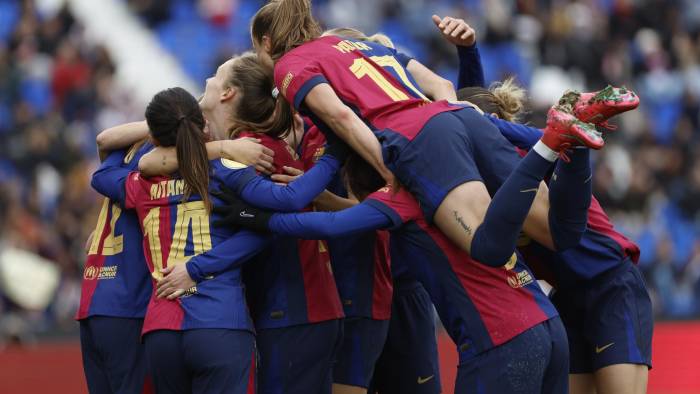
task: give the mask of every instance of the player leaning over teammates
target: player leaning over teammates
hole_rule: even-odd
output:
[[[414,89],[385,72],[376,62],[389,61],[401,71],[405,71],[394,57],[395,52],[379,45],[340,39],[334,36],[319,38],[318,26],[311,16],[309,2],[302,0],[284,0],[269,3],[259,10],[252,22],[253,41],[262,59],[276,60],[275,71],[276,82],[282,94],[297,108],[309,113],[321,129],[336,132],[345,139],[388,178],[392,178],[382,163],[382,153],[378,141],[367,124],[374,128],[377,136],[383,139],[384,159],[392,167],[408,190],[415,193],[428,220],[434,219],[443,232],[479,261],[496,266],[505,265],[510,257],[489,238],[482,223],[490,200],[489,191],[493,194],[512,171],[518,156],[512,148],[485,118],[473,109],[453,106],[444,101],[428,103]],[[521,203],[529,206],[535,198],[532,220],[526,220],[524,229],[536,239],[556,249],[558,241],[551,238],[546,210],[546,186],[541,186],[542,192],[522,193],[531,199],[513,201],[514,209],[523,210]],[[553,161],[561,147],[571,139],[583,141],[589,146],[600,148],[603,142],[596,130],[582,124],[561,130],[563,134],[546,138],[535,149]],[[356,108],[362,117],[358,117],[342,100]]]
[[[241,263],[265,246],[265,239],[252,233],[212,229],[210,222],[211,190],[223,184],[248,196],[258,194],[256,201],[263,205],[279,200],[295,202],[299,199],[310,199],[322,189],[333,174],[337,165],[320,166],[288,187],[282,187],[256,176],[252,168],[224,159],[208,162],[205,146],[204,119],[195,99],[181,88],[165,90],[155,96],[147,110],[146,116],[153,141],[158,145],[176,147],[179,161],[189,164],[178,171],[180,175],[146,178],[119,166],[125,153],[114,152],[93,176],[93,186],[102,193],[121,202],[127,209],[135,209],[141,221],[149,269],[155,281],[179,268],[184,269],[196,284],[185,291],[181,288],[167,293],[168,298],[159,298],[154,291],[147,312],[143,330],[149,366],[158,392],[218,392],[247,393],[254,350],[251,320],[248,314],[240,274]],[[208,250],[218,244],[217,250]],[[312,191],[305,194],[300,189]]]
[[[391,262],[391,272],[393,283],[393,292],[391,300],[391,317],[388,334],[376,364],[369,392],[392,393],[437,394],[441,392],[434,309],[430,297],[419,281],[409,273],[406,264],[399,258],[393,258]],[[421,76],[420,85],[424,94],[432,99],[445,98],[456,98],[452,84],[430,72],[425,72],[421,64],[401,54],[397,54],[397,59],[406,70],[405,78],[415,86],[420,84],[412,79],[414,74]],[[389,38],[381,34],[375,34],[370,37],[353,28],[337,28],[326,31],[323,35],[332,35],[364,41],[371,41],[392,48],[393,44]],[[383,65],[385,70],[398,78],[397,70],[387,65]],[[337,240],[332,239],[328,243],[340,242],[345,238]],[[319,137],[324,138],[319,129],[315,128]],[[363,283],[353,282],[356,287]]]
[[[360,205],[335,213],[268,214],[242,203],[233,204],[233,212],[247,212],[248,216],[230,215],[236,224],[283,234],[313,238],[342,236],[372,229],[387,228],[391,231],[392,256],[402,259],[426,287],[450,336],[458,347],[460,363],[456,386],[456,393],[482,392],[487,393],[521,392],[526,393],[567,393],[568,349],[565,333],[555,310],[517,254],[513,253],[517,237],[532,202],[532,195],[552,163],[533,150],[516,168],[497,192],[487,211],[484,226],[499,248],[512,256],[506,266],[489,266],[473,259],[427,222],[415,199],[404,189],[396,191],[388,186],[372,194],[383,185],[381,177],[363,161],[348,163],[350,189],[364,201]],[[590,196],[590,164],[586,155],[572,154],[571,163],[559,163],[557,167],[565,184],[581,196],[570,205],[556,198],[556,194],[568,192],[556,185],[550,190],[552,205],[550,213],[553,228],[559,229],[561,239],[568,238],[573,245],[585,228],[586,207],[575,203]],[[561,128],[576,126],[562,123],[555,111],[545,131],[544,141],[561,134]],[[530,201],[515,209],[512,200]]]
[[[281,391],[287,393],[330,392],[332,366],[342,334],[341,318],[343,314],[334,280],[328,265],[328,255],[319,242],[303,241],[286,237],[279,237],[246,268],[245,279],[248,289],[248,298],[257,333],[257,341],[259,356],[259,392],[264,393]],[[224,131],[218,135],[248,130],[269,134],[260,136],[264,142],[275,149],[276,171],[282,171],[282,165],[298,164],[290,155],[282,140],[272,136],[287,133],[288,127],[280,128],[274,123],[268,121],[275,109],[276,101],[272,95],[271,71],[260,65],[255,54],[244,54],[221,65],[214,76],[208,79],[201,105],[211,130]],[[167,149],[158,148],[141,162],[143,170],[151,174],[177,170],[177,161]],[[167,288],[166,294],[191,282],[187,272],[181,270],[167,276],[158,288]],[[268,202],[268,208],[297,211],[306,206],[312,199],[289,199]],[[337,162],[325,154],[306,175],[330,168],[337,169]],[[247,193],[240,196],[253,203],[262,203],[255,193]],[[322,187],[305,189],[313,197],[322,191]]]
[[[588,213],[588,224],[580,244],[562,253],[555,253],[534,242],[521,248],[528,262],[544,264],[557,289],[552,299],[560,313],[568,334],[570,349],[570,378],[571,394],[596,393],[645,393],[649,367],[651,366],[651,341],[653,329],[651,302],[642,277],[635,265],[640,252],[638,247],[615,229],[597,200],[593,198]],[[460,98],[473,102],[485,111],[497,117],[492,120],[506,137],[520,148],[530,149],[533,143],[541,134],[540,130],[499,120],[509,120],[517,114],[521,95],[508,83],[495,89],[475,87],[466,88],[457,92]],[[633,96],[624,95],[619,100],[601,101],[601,106],[611,108],[626,107],[638,100]],[[616,93],[611,89],[605,89],[598,97]],[[614,112],[608,109],[608,115],[601,117],[601,122]],[[559,181],[555,173],[550,183]]]
[[[572,393],[644,393],[651,363],[651,342],[653,327],[651,304],[643,279],[634,265],[640,253],[639,248],[616,230],[598,202],[593,198],[588,211],[588,223],[580,244],[562,253],[555,253],[534,242],[521,249],[538,274],[546,270],[545,277],[552,278],[557,287],[553,300],[567,329],[570,348],[570,388]],[[441,19],[434,15],[433,19],[447,39],[458,46],[460,65],[458,98],[475,103],[489,115],[490,119],[507,139],[520,148],[530,150],[542,134],[541,130],[512,123],[522,108],[525,92],[514,84],[511,79],[485,90],[482,69],[473,31],[463,20],[449,17]],[[640,100],[632,91],[609,87],[598,92],[567,95],[576,116],[581,120],[609,127],[607,120],[616,114],[636,108]],[[550,182],[557,182],[555,175]]]

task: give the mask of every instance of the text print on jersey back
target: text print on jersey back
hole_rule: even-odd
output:
[[[407,95],[399,89],[392,85],[375,66],[391,68],[401,81],[404,86],[409,89],[418,97],[426,101],[431,101],[419,91],[410,80],[404,69],[398,61],[392,55],[385,55],[383,56],[370,56],[371,62],[364,58],[355,59],[353,63],[350,67],[350,71],[359,79],[367,76],[394,101],[399,101],[408,99]],[[372,48],[363,42],[357,42],[349,40],[344,40],[332,46],[342,53],[348,53],[355,50],[366,51],[372,50]]]
[[[123,235],[115,236],[115,225],[121,214],[121,210],[119,206],[115,204],[111,204],[109,199],[105,198],[102,205],[95,230],[92,242],[89,249],[88,255],[94,255],[98,254],[104,256],[110,256],[120,254],[123,250]],[[101,251],[100,246],[101,236],[104,232],[107,221],[110,211],[110,204],[111,206],[111,217],[109,221],[109,234],[103,239]]]
[[[168,208],[156,207],[150,209],[143,222],[144,233],[147,237],[154,270],[152,275],[157,281],[162,278],[161,270],[167,266],[172,266],[185,263],[188,259],[211,249],[212,245],[208,213],[202,201],[192,201],[178,204],[176,222],[172,230],[172,242],[166,259],[164,259],[159,232],[161,226],[160,219],[160,210]],[[193,255],[185,256],[185,250],[188,238],[192,241]]]

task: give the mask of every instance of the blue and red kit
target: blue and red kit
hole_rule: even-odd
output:
[[[142,237],[141,228],[135,212],[122,209],[118,202],[104,198],[84,268],[80,305],[75,317],[78,321],[94,315],[131,318],[144,318],[151,292],[151,281],[145,262],[142,246]],[[149,142],[136,149],[131,148],[119,166],[128,171],[135,170],[141,157],[153,147]]]
[[[569,338],[572,373],[590,373],[609,365],[629,363],[651,366],[651,343],[653,332],[653,318],[650,298],[641,274],[636,266],[640,253],[638,246],[616,230],[598,201],[593,196],[588,211],[588,220],[586,229],[577,245],[566,250],[554,252],[535,242],[530,242],[520,248],[529,263],[539,268],[543,277],[550,279],[557,289],[552,299],[559,310]],[[503,135],[515,145],[522,149],[530,149],[543,133],[538,129],[504,121],[493,117],[489,117]]]
[[[124,153],[115,152],[107,159],[93,176],[93,187],[101,193],[124,204],[125,209],[135,209],[142,225],[144,249],[149,270],[155,282],[162,275],[159,270],[169,265],[186,263],[191,257],[208,251],[233,236],[236,232],[231,229],[212,227],[209,222],[216,217],[207,212],[199,196],[191,195],[188,201],[182,201],[185,190],[184,179],[166,177],[142,178],[138,172],[130,172],[115,165]],[[198,272],[202,272],[206,275],[215,274],[213,279],[202,280],[192,295],[174,300],[158,299],[152,296],[148,308],[144,325],[144,333],[159,329],[173,330],[203,328],[223,328],[253,330],[245,303],[245,298],[240,276],[240,264],[265,245],[264,239],[243,233],[245,240],[232,258],[208,264],[187,265],[188,271],[195,280]],[[298,204],[308,204],[325,186],[337,169],[339,163],[330,156],[323,164],[288,186],[279,186],[256,175],[254,169],[226,159],[210,161],[211,176],[210,189],[216,191],[221,184],[235,190],[245,199],[270,209],[294,210]],[[218,198],[212,197],[214,204],[218,203]],[[252,242],[256,238],[260,238],[258,242]]]
[[[245,291],[241,278],[241,264],[265,247],[267,240],[263,236],[243,231],[213,227],[210,222],[217,217],[210,213],[199,195],[192,194],[185,198],[186,188],[184,180],[174,177],[142,178],[138,172],[131,172],[118,166],[124,156],[123,152],[112,153],[93,176],[93,188],[119,202],[127,209],[135,210],[141,222],[147,264],[155,283],[162,276],[161,269],[184,263],[189,274],[197,283],[182,296],[174,300],[157,298],[153,290],[146,315],[143,329],[150,366],[157,391],[182,392],[210,390],[214,387],[229,387],[232,392],[244,393],[248,391],[254,348],[253,327],[245,300]],[[337,161],[330,159],[292,185],[283,187],[258,177],[252,169],[234,161],[221,159],[210,162],[210,190],[217,190],[221,184],[235,190],[242,196],[263,196],[254,200],[262,205],[284,209],[295,208],[293,203],[281,204],[280,200],[307,204],[322,189],[337,169]],[[215,349],[229,349],[242,356],[240,362],[230,363],[230,358]],[[180,386],[183,371],[187,372],[189,386]],[[180,330],[185,332],[174,336],[167,333]],[[217,338],[211,350],[211,336]],[[173,360],[180,360],[180,364],[172,366]],[[198,335],[206,329],[210,335]],[[156,344],[167,344],[167,350]],[[219,200],[211,196],[214,203]]]
[[[245,277],[249,290],[248,297],[256,329],[276,328],[342,318],[343,314],[333,274],[330,268],[330,256],[324,240],[302,240],[291,237],[275,237],[271,246],[255,258],[255,263],[246,268]],[[273,163],[278,173],[284,173],[282,166],[304,169],[295,152],[284,140],[261,134],[246,133],[242,135],[261,139],[261,143],[275,152]],[[256,200],[249,200],[251,204],[258,205]]]
[[[333,131],[303,105],[305,96],[317,85],[325,83],[330,85],[341,100],[363,120],[381,141],[386,165],[419,200],[427,218],[431,221],[437,207],[453,188],[466,182],[490,177],[489,171],[496,171],[499,167],[495,160],[503,160],[503,155],[480,154],[481,145],[470,145],[470,133],[480,128],[494,139],[503,139],[487,145],[491,149],[500,150],[509,145],[493,128],[489,122],[477,118],[475,111],[450,104],[445,101],[431,102],[416,88],[395,51],[375,43],[355,41],[329,35],[304,44],[286,53],[275,65],[275,83],[287,100],[303,113],[308,115],[324,133]],[[482,165],[484,174],[480,174],[475,165],[477,158]],[[462,115],[449,116],[449,112]]]
[[[325,241],[301,239],[284,236],[273,236],[272,243],[245,268],[245,280],[248,290],[248,299],[257,332],[257,346],[259,355],[258,388],[259,393],[304,393],[309,392],[330,393],[332,381],[332,368],[342,336],[342,322],[343,312],[330,263],[330,255]],[[274,165],[277,173],[284,173],[283,166],[305,169],[295,152],[284,140],[262,134],[245,133],[240,136],[260,138],[263,145],[274,151]],[[305,206],[300,206],[297,210],[307,209],[310,198]],[[317,159],[323,162],[322,153]],[[314,168],[306,173],[311,173],[318,170]],[[254,199],[248,202],[255,204]]]
[[[374,368],[385,341],[391,316],[392,286],[389,252],[389,235],[384,231],[370,231],[352,236],[327,240],[334,275],[345,314],[344,327],[344,339],[333,370],[335,383],[365,388],[369,386]],[[312,126],[306,130],[300,146],[302,162],[306,171],[312,168],[323,153],[326,139],[317,127]],[[326,189],[341,197],[347,198],[348,193],[339,175]]]
[[[81,288],[81,298],[76,317],[80,322],[81,349],[86,380],[90,392],[140,392],[146,380],[147,369],[143,346],[140,340],[144,317],[152,289],[150,278],[145,262],[142,246],[142,234],[138,219],[133,211],[123,210],[117,201],[104,198],[86,261]],[[153,147],[150,143],[133,145],[119,165],[126,170],[134,170],[141,156]]]
[[[431,297],[447,331],[457,346],[461,363],[467,363],[494,348],[504,346],[520,334],[557,316],[555,308],[542,292],[528,269],[515,254],[507,266],[495,268],[474,261],[458,247],[450,242],[439,230],[427,223],[416,200],[404,189],[395,193],[388,187],[372,194],[362,203],[352,208],[333,213],[274,214],[269,223],[270,230],[277,233],[315,238],[320,237],[324,238],[352,234],[374,228],[390,228],[392,257],[399,258],[408,265],[410,272],[420,279]],[[550,354],[567,353],[557,341],[557,350],[550,348]],[[539,372],[545,374],[546,361]],[[458,392],[467,392],[467,388],[458,388]],[[562,384],[566,387],[566,373]],[[552,346],[551,340],[546,346]]]

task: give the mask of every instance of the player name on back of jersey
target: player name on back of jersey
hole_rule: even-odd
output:
[[[183,195],[184,193],[185,184],[184,180],[180,179],[174,180],[165,180],[158,183],[152,185],[150,191],[150,199],[153,200],[169,197]]]
[[[368,51],[372,49],[371,47],[364,43],[360,42],[352,41],[348,40],[344,40],[333,46],[336,49],[342,53],[348,53],[355,50],[363,50]]]

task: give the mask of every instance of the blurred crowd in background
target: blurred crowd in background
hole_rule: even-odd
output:
[[[608,83],[632,87],[641,97],[641,108],[614,121],[619,129],[608,134],[606,149],[595,157],[594,192],[616,224],[642,247],[641,265],[653,298],[657,318],[700,318],[700,73],[700,2],[693,0],[453,0],[313,0],[316,16],[328,27],[352,26],[370,33],[381,31],[390,36],[400,48],[445,77],[456,80],[457,64],[456,51],[442,39],[429,18],[433,13],[465,18],[475,29],[488,84],[513,74],[532,96],[525,121],[542,126],[547,108],[565,87],[596,91]],[[143,108],[135,108],[128,94],[114,84],[115,65],[106,49],[88,39],[66,6],[53,15],[40,15],[31,1],[0,0],[0,247],[15,246],[48,258],[61,268],[61,285],[47,312],[24,312],[5,297],[0,299],[0,333],[14,330],[6,317],[18,314],[38,332],[75,329],[71,320],[78,302],[85,242],[94,225],[99,196],[89,188],[89,178],[97,163],[94,137],[100,130],[118,123],[142,118]],[[117,0],[126,2],[196,83],[202,83],[223,60],[250,47],[248,20],[263,2],[251,0]]]

